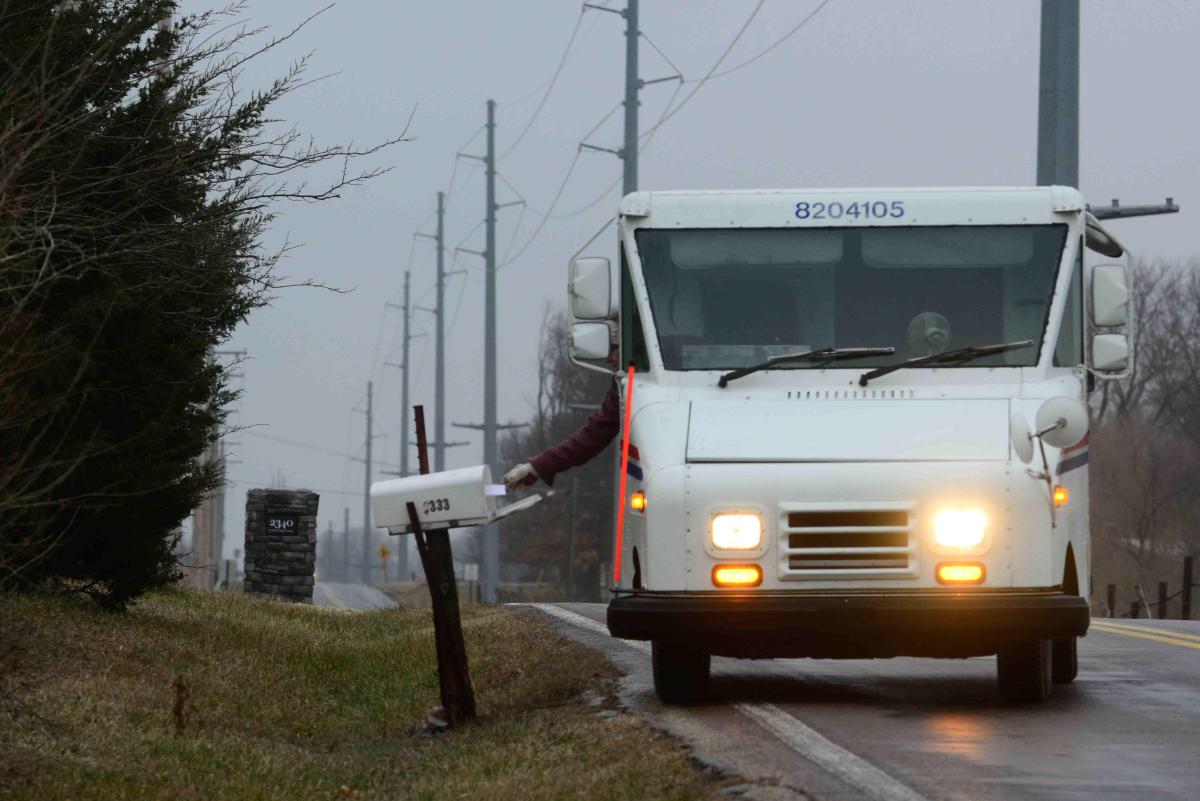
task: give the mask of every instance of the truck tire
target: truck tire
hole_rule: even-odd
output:
[[[711,656],[682,644],[658,640],[653,640],[652,645],[652,667],[655,692],[664,704],[684,704],[701,700],[708,695]]]
[[[1057,684],[1068,684],[1074,681],[1078,673],[1077,637],[1071,637],[1053,639],[1052,668],[1052,683]]]
[[[1007,700],[1015,702],[1027,702],[1044,701],[1049,696],[1052,683],[1052,670],[1053,648],[1051,639],[1044,639],[1016,644],[998,652],[997,659],[998,683],[1000,692]]]

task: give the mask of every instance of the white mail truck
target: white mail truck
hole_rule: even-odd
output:
[[[1076,642],[1089,625],[1088,396],[1099,381],[1127,376],[1133,360],[1129,257],[1088,211],[1079,191],[1063,187],[640,192],[625,197],[619,209],[619,261],[583,256],[569,268],[574,358],[581,365],[603,370],[612,326],[619,326],[621,360],[635,369],[631,394],[625,369],[618,376],[623,403],[630,396],[624,515],[607,626],[613,636],[651,641],[656,691],[665,702],[687,702],[707,692],[711,656],[856,658],[997,656],[999,689],[1010,700],[1040,700],[1077,674]]]

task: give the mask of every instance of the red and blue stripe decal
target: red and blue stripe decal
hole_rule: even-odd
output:
[[[626,467],[626,473],[633,478],[639,481],[643,481],[643,471],[640,462],[640,456],[637,447],[630,442],[629,447],[628,461]]]
[[[1079,443],[1061,451],[1058,464],[1055,472],[1059,476],[1088,464],[1088,436],[1085,436]]]

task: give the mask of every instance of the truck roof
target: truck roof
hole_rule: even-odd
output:
[[[901,225],[1028,224],[1063,222],[1063,216],[1085,211],[1084,199],[1077,189],[1063,186],[1032,186],[1002,187],[974,186],[966,187],[838,187],[822,188],[648,191],[630,193],[621,200],[620,213],[630,224],[655,227],[741,227]]]

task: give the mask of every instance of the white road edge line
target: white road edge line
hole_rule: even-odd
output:
[[[767,703],[737,703],[733,707],[800,755],[877,801],[927,801],[924,797],[911,788],[865,760],[829,740],[791,715],[774,705]],[[610,637],[606,626],[588,618],[552,604],[536,603],[528,605],[580,628]],[[643,653],[650,653],[649,643],[626,640],[618,640],[624,644]]]
[[[925,801],[923,796],[872,764],[832,742],[775,705],[767,703],[738,703],[735,708],[757,723],[802,756],[878,801]]]
[[[577,613],[571,612],[553,604],[543,603],[520,604],[530,606],[578,627],[602,635],[607,638],[611,638],[607,626]],[[616,640],[629,647],[646,654],[650,653],[650,644],[646,642],[627,640]]]

